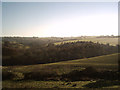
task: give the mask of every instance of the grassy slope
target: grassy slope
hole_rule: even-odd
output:
[[[118,66],[118,54],[110,54],[112,55],[107,55],[101,56],[90,58],[80,59],[76,60],[66,61],[59,62],[46,64],[30,65],[26,66],[16,66],[2,67],[4,72],[4,70],[6,70],[18,72],[23,72],[21,73],[28,72],[43,72],[47,71],[54,72],[58,74],[61,74],[68,73],[74,70],[81,70],[85,68],[86,67],[90,66],[94,67],[98,69],[105,70],[117,70]],[[4,81],[2,82],[3,88],[58,88],[56,87],[65,88],[83,88],[85,85],[96,82],[97,81],[79,81],[67,83],[68,82],[58,81]],[[86,39],[82,39],[82,41],[88,41],[99,42],[104,44],[109,43],[110,45],[114,45],[118,44],[118,39],[116,38],[84,38]],[[102,83],[107,85],[104,87],[115,88],[120,88],[120,86],[116,84],[117,85],[114,85],[114,81],[107,81],[107,84],[106,81],[103,81]],[[74,40],[70,41],[64,41],[66,42],[70,42],[79,41],[77,40]],[[55,44],[59,44],[62,42],[57,42],[59,43],[55,43]],[[99,85],[101,83],[95,83]],[[76,83],[76,86],[72,86],[75,85]],[[113,85],[110,84],[112,84],[113,82]],[[96,86],[95,84],[94,86]]]
[[[3,70],[10,70],[20,72],[36,72],[48,70],[52,72],[52,71],[57,73],[60,74],[67,73],[73,70],[80,70],[85,68],[89,66],[96,67],[94,68],[105,70],[117,70],[118,66],[118,54],[116,53],[117,54],[105,55],[96,57],[81,59],[73,60],[69,61],[65,61],[53,63],[45,64],[30,65],[22,66],[13,66],[3,67]]]
[[[58,42],[54,44],[57,45],[63,43],[71,42],[82,41],[91,41],[96,43],[97,42],[104,44],[110,43],[109,44],[114,46],[114,45],[118,44],[118,38],[100,38],[93,37],[89,38],[84,38],[76,40],[71,40],[62,42]]]
[[[99,56],[97,57],[89,58],[68,61],[59,62],[46,64],[31,65],[25,66],[15,66],[3,67],[3,70],[9,70],[19,72],[42,72],[47,71],[54,72],[59,74],[68,73],[72,71],[73,70],[80,70],[86,68],[84,67],[92,66],[98,69],[107,70],[117,70],[118,65],[117,62],[118,58],[118,54],[113,54],[109,55]],[[84,88],[93,86],[100,87],[116,88],[120,88],[119,83],[118,81],[104,81],[100,82],[94,81],[78,81],[72,82],[56,81],[4,81],[2,82],[3,88]],[[96,85],[93,85],[94,84]]]

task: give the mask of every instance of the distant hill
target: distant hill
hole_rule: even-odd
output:
[[[76,38],[76,40],[71,40],[59,42],[56,42],[55,45],[58,45],[62,43],[72,42],[83,41],[91,41],[97,43],[98,42],[102,44],[107,44],[108,43],[113,46],[117,45],[118,43],[119,45],[118,40],[119,40],[118,37],[104,37],[106,36],[102,37],[98,37],[92,36],[94,37],[88,37],[84,38],[86,37],[82,38],[83,37]]]

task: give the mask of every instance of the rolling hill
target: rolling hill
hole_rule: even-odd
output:
[[[55,63],[41,64],[33,65],[17,66],[6,66],[2,67],[4,72],[4,70],[7,70],[21,72],[41,72],[48,71],[55,72],[59,74],[67,73],[72,71],[73,70],[81,70],[87,67],[91,66],[97,68],[95,69],[104,70],[117,70],[118,68],[118,56],[119,54],[117,53],[115,54],[113,54],[100,56],[89,58],[80,59],[68,61],[57,62]]]
[[[71,40],[59,42],[56,42],[55,45],[58,45],[62,43],[74,42],[81,41],[91,41],[95,43],[98,42],[102,44],[107,44],[108,43],[113,46],[117,45],[118,44],[118,40],[120,39],[116,38],[100,38],[92,37],[88,37],[86,38],[79,38],[76,40]]]
[[[2,71],[7,71],[12,72],[18,76],[18,79],[22,77],[23,76],[22,73],[31,73],[31,75],[35,75],[33,74],[37,72],[39,74],[35,76],[39,76],[40,73],[44,73],[44,75],[46,75],[52,73],[54,75],[53,73],[55,73],[59,75],[68,74],[73,71],[76,70],[80,70],[78,71],[85,69],[87,67],[91,66],[97,69],[102,70],[111,70],[116,71],[118,68],[118,55],[120,55],[120,54],[116,53],[115,54],[99,56],[90,58],[78,59],[77,60],[65,61],[53,63],[45,64],[30,65],[20,66],[3,66],[2,69],[3,67]],[[10,80],[6,80],[2,82],[3,88],[60,88],[87,88],[91,87],[94,88],[101,88],[99,87],[106,88],[120,88],[119,83],[119,81],[111,81],[107,80],[95,81],[76,81],[72,82],[58,81],[44,81],[26,80],[18,81]]]

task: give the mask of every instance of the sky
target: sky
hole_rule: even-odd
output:
[[[88,36],[107,35],[118,35],[118,3],[116,2],[3,2],[2,5],[2,35],[5,36],[22,36],[29,37],[33,36],[42,37],[63,37],[80,36],[84,36],[84,35]]]

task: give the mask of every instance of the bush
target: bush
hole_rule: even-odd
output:
[[[61,81],[62,80],[73,81],[86,80],[84,81],[91,80],[96,80],[100,79],[109,80],[120,80],[120,76],[119,78],[120,74],[120,73],[115,71],[98,71],[94,68],[92,67],[88,67],[82,71],[75,70],[67,74],[62,75]]]
[[[10,80],[14,78],[16,76],[12,73],[14,72],[8,71],[3,71],[2,74],[2,80]]]
[[[13,80],[23,80],[24,78],[24,77],[23,73],[17,72],[12,73],[14,74],[14,76]]]
[[[24,79],[24,75],[22,73],[18,72],[7,71],[3,71],[2,74],[2,80],[20,80]]]
[[[31,72],[27,73],[24,73],[24,79],[29,80],[29,79],[32,80],[58,80],[58,75],[56,73],[44,72]]]
[[[100,71],[99,78],[107,80],[120,80],[120,76],[119,78],[120,74],[120,73],[119,73],[115,71],[102,71],[101,73]]]
[[[81,71],[75,70],[67,74],[62,75],[62,80],[67,80],[74,81],[83,80],[87,81],[90,80],[97,79],[97,78],[99,74],[97,70],[95,68],[91,67],[87,67],[85,70]]]
[[[97,78],[99,74],[99,73],[95,68],[91,67],[88,67],[82,71],[83,76],[86,76],[92,78]]]

